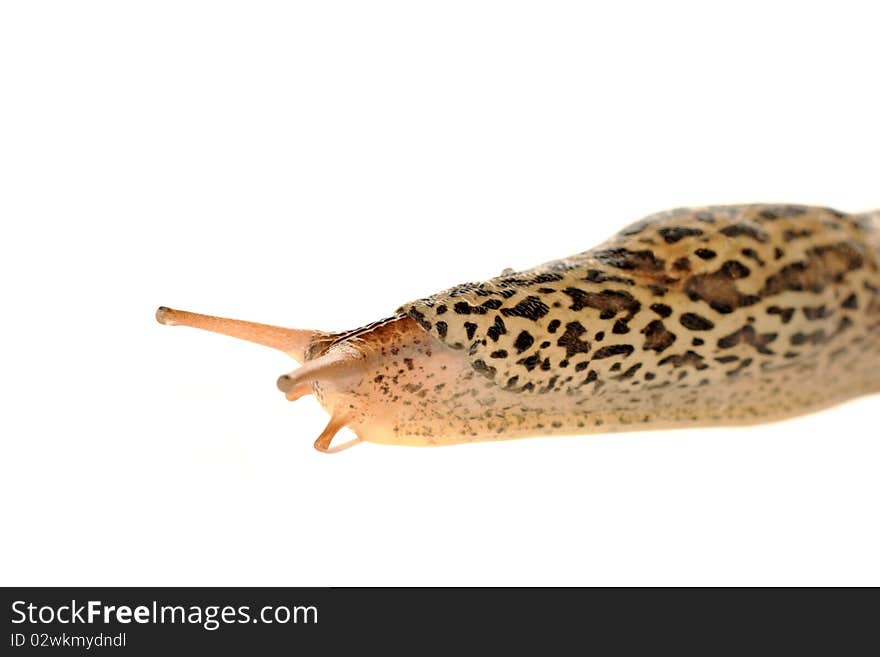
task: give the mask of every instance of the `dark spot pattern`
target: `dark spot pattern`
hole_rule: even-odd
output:
[[[496,368],[488,365],[482,359],[477,359],[472,362],[472,366],[475,371],[487,378],[491,379],[495,377],[496,373]]]
[[[677,354],[668,356],[659,361],[658,365],[672,365],[674,369],[691,366],[698,370],[703,370],[709,367],[704,361],[704,357],[694,351],[689,350],[683,354]]]
[[[631,279],[619,276],[611,275],[596,269],[589,269],[583,280],[594,283],[612,282],[631,286],[635,284],[635,281]]]
[[[453,307],[455,313],[469,315],[473,307],[468,302],[464,301],[460,301],[455,303]]]
[[[658,230],[658,232],[667,244],[673,244],[687,237],[704,235],[702,229],[682,227],[666,227]]]
[[[569,308],[574,311],[579,311],[587,307],[595,309],[600,311],[600,319],[611,319],[621,312],[627,312],[626,320],[630,319],[637,313],[641,306],[639,302],[628,292],[611,290],[603,290],[599,292],[588,292],[575,288],[567,288],[562,292],[573,300]]]
[[[759,213],[759,217],[766,221],[773,221],[782,218],[794,218],[804,215],[808,209],[806,206],[796,205],[778,205],[763,209]]]
[[[749,324],[734,332],[719,339],[717,344],[720,349],[727,349],[732,348],[742,343],[753,346],[759,353],[766,354],[771,354],[775,353],[766,346],[776,340],[778,333],[769,333],[759,334],[753,326]]]
[[[727,237],[736,238],[744,236],[755,240],[761,243],[766,243],[769,238],[768,234],[763,229],[756,225],[752,225],[743,223],[723,227],[719,232]]]
[[[598,381],[598,375],[595,370],[591,370],[581,384],[584,385]]]
[[[514,347],[516,348],[518,354],[528,350],[534,343],[534,337],[527,331],[523,330],[518,335],[514,343]]]
[[[558,375],[551,377],[545,386],[538,391],[538,394],[545,394],[553,390],[559,378]]]
[[[747,267],[738,261],[732,260],[730,261],[726,261],[721,267],[720,272],[733,279],[739,279],[748,277],[751,273],[748,267]]]
[[[673,263],[673,270],[681,272],[688,272],[691,270],[691,266],[689,258],[685,257],[681,257]]]
[[[745,358],[740,361],[735,368],[725,373],[727,377],[733,377],[737,376],[740,372],[749,367],[754,362],[752,358]]]
[[[487,331],[487,336],[494,341],[497,342],[500,336],[507,333],[506,327],[503,321],[500,317],[496,316],[493,324]]]
[[[834,311],[829,309],[824,305],[812,307],[803,307],[803,313],[807,320],[811,321],[815,321],[827,318],[834,314]]]
[[[825,331],[822,329],[818,329],[810,333],[798,332],[792,335],[790,339],[790,343],[795,346],[799,346],[807,344],[821,345],[825,343],[828,338]]]
[[[794,230],[788,229],[783,232],[783,240],[786,242],[790,242],[797,239],[807,238],[811,236],[813,232],[809,230]]]
[[[415,308],[410,308],[409,314],[424,330],[429,331],[432,329],[432,323],[426,319],[425,314]]]
[[[592,347],[589,342],[580,338],[587,330],[577,321],[566,324],[565,333],[557,340],[557,345],[566,349],[566,358],[570,359],[578,353],[588,353]]]
[[[614,356],[621,355],[625,357],[629,356],[635,349],[630,344],[619,344],[617,345],[611,345],[603,347],[596,351],[593,357],[594,360],[598,360]]]
[[[695,331],[705,331],[712,330],[715,326],[713,322],[695,313],[684,313],[680,318],[680,323],[687,329]]]
[[[529,296],[522,300],[513,308],[503,308],[500,312],[507,317],[521,317],[535,321],[545,316],[549,311],[549,307],[536,296]]]
[[[744,294],[736,287],[735,280],[749,276],[749,269],[737,261],[727,261],[719,270],[709,273],[692,276],[685,284],[685,291],[693,301],[703,301],[719,313],[728,314],[739,308],[750,306],[759,301],[761,297],[754,295]]]
[[[643,346],[643,350],[651,350],[660,353],[672,345],[676,340],[676,335],[667,329],[661,320],[653,320],[640,332],[646,336]]]
[[[621,381],[633,378],[638,371],[643,367],[643,363],[636,363],[619,375],[611,378]]]
[[[512,276],[499,279],[497,284],[501,287],[515,287],[519,288],[548,283],[557,281],[563,279],[563,274],[556,272],[546,272],[524,277]]]
[[[864,265],[864,258],[860,250],[854,244],[847,242],[812,248],[806,252],[804,260],[786,265],[777,273],[768,278],[762,292],[762,296],[770,296],[789,291],[820,293],[831,283],[841,281],[846,273],[859,269]]]
[[[755,250],[750,248],[745,248],[741,250],[741,254],[745,257],[751,260],[760,266],[764,266],[767,264],[765,262]]]
[[[661,317],[664,318],[668,318],[672,314],[672,310],[670,306],[664,304],[656,303],[650,306],[650,309]]]
[[[647,250],[632,251],[625,248],[611,248],[595,252],[595,257],[601,262],[613,267],[625,270],[637,270],[647,272],[657,272],[664,270],[664,261],[656,257],[653,251]]]
[[[540,351],[525,358],[518,360],[517,363],[522,365],[529,371],[534,370],[541,362],[541,358]]]
[[[795,308],[782,308],[778,306],[772,306],[767,309],[767,313],[771,315],[779,315],[781,320],[783,324],[789,323],[793,317],[795,312]]]
[[[823,329],[817,329],[811,332],[798,332],[792,335],[790,339],[790,343],[795,346],[806,345],[804,344],[822,345],[827,343],[851,327],[853,323],[848,317],[842,318],[834,332],[828,333]]]

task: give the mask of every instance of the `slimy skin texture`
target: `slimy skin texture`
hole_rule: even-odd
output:
[[[750,424],[802,414],[880,389],[880,213],[849,215],[831,209],[791,205],[745,205],[673,210],[653,215],[628,227],[600,246],[573,256],[478,283],[467,283],[403,305],[394,316],[357,330],[339,334],[280,328],[160,308],[156,316],[161,323],[195,326],[258,342],[284,351],[305,365],[278,380],[279,388],[292,400],[313,392],[332,418],[314,446],[322,451],[338,451],[330,445],[336,431],[347,425],[360,440],[396,445],[438,445],[533,436],[676,427]]]

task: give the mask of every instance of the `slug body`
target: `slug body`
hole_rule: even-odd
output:
[[[790,205],[743,205],[674,210],[646,217],[593,250],[479,283],[467,283],[402,306],[393,317],[353,331],[338,334],[274,327],[159,308],[158,321],[208,329],[272,346],[296,358],[303,366],[277,381],[290,401],[313,392],[332,417],[314,446],[328,452],[334,435],[343,425],[352,429],[358,440],[400,445],[435,445],[530,436],[671,427],[743,424],[785,418],[880,390],[880,214],[847,215],[831,209]]]

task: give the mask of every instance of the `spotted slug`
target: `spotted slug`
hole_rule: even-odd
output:
[[[755,204],[670,210],[639,220],[596,248],[519,272],[506,271],[489,281],[463,284],[401,306],[393,316],[342,334],[284,328],[161,308],[156,317],[163,324],[192,326],[241,338],[284,351],[303,365],[278,379],[278,388],[292,401],[312,392],[331,417],[314,446],[324,452],[336,451],[360,441],[402,445],[439,445],[532,436],[678,427],[748,424],[794,416],[880,389],[880,212],[857,215],[819,207]],[[346,425],[357,437],[340,446],[331,446],[334,435]]]

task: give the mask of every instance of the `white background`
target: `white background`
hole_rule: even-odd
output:
[[[33,585],[696,584],[880,584],[878,398],[867,398],[797,420],[745,429],[706,429],[528,440],[428,449],[364,445],[335,456],[320,455],[310,446],[327,419],[312,397],[290,405],[275,388],[275,378],[295,365],[281,354],[242,342],[153,322],[158,304],[304,328],[348,329],[388,315],[401,303],[467,280],[478,280],[590,248],[630,221],[670,206],[759,201],[814,203],[858,211],[880,206],[880,95],[877,3],[745,2],[732,3],[378,2],[5,2],[0,9],[0,273],[2,277],[2,421],[0,583]]]

